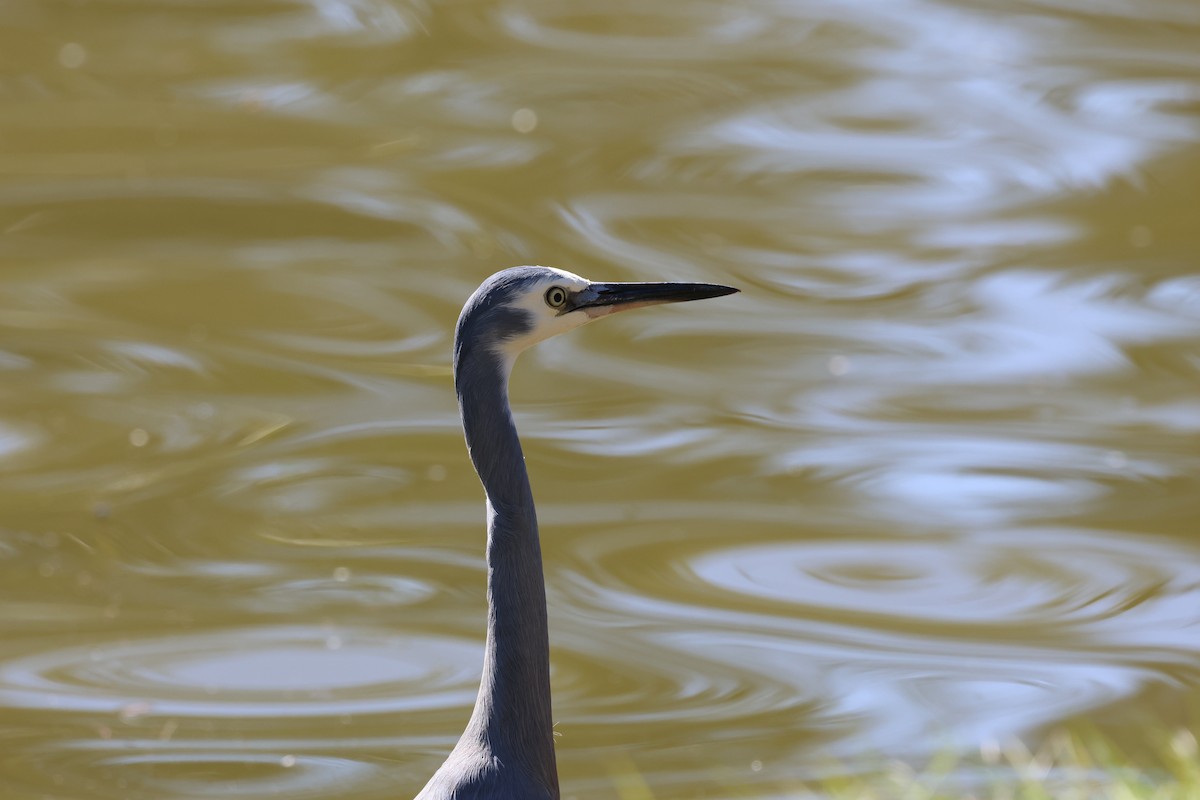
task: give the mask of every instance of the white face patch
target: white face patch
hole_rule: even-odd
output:
[[[550,306],[546,299],[547,292],[554,287],[560,287],[571,295],[590,286],[590,281],[567,271],[541,266],[547,273],[546,277],[529,286],[523,294],[508,305],[525,311],[533,322],[533,328],[527,333],[495,345],[495,351],[504,359],[506,370],[510,370],[520,352],[537,343],[551,337],[574,329],[592,320],[592,316],[581,310],[560,314],[558,309]]]

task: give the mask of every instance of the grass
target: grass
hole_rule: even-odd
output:
[[[1035,751],[1016,740],[986,745],[975,755],[939,754],[920,766],[893,760],[872,771],[847,772],[845,765],[831,765],[821,779],[783,783],[764,782],[732,789],[732,780],[720,797],[743,800],[1200,800],[1200,755],[1195,732],[1184,728],[1143,737],[1144,748],[1135,759],[1120,750],[1112,740],[1095,733],[1087,734],[1060,732],[1047,736]],[[654,792],[631,763],[613,777],[620,800],[656,800]]]
[[[919,768],[897,761],[874,773],[831,777],[793,787],[777,796],[803,800],[1017,800],[1200,800],[1200,761],[1196,735],[1188,729],[1180,729],[1149,741],[1151,758],[1132,759],[1100,735],[1050,734],[1037,750],[1032,751],[1018,740],[983,747],[977,758],[940,754]]]

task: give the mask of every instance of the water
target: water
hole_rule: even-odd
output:
[[[451,747],[469,714],[482,658],[482,500],[458,431],[447,361],[460,303],[489,272],[516,263],[547,263],[606,280],[700,279],[742,286],[740,296],[622,316],[542,345],[519,363],[512,390],[543,522],[563,796],[602,798],[775,796],[833,764],[964,749],[1085,719],[1115,731],[1185,722],[1200,699],[1200,228],[1200,9],[1194,2],[749,2],[388,4],[367,0],[184,5],[143,1],[119,4],[8,3],[0,14],[0,371],[0,551],[5,587],[0,625],[0,698],[7,747],[0,780],[9,798],[400,797],[413,795]]]

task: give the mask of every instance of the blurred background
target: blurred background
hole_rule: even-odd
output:
[[[541,513],[563,798],[775,797],[826,769],[950,750],[976,752],[1080,722],[1135,741],[1143,730],[1196,724],[1200,682],[1200,6],[1192,0],[580,0],[258,0],[7,0],[0,9],[0,610],[0,785],[6,798],[384,798],[412,796],[447,754],[470,713],[483,655],[483,494],[465,456],[448,365],[453,327],[461,303],[486,275],[511,264],[547,263],[599,280],[702,280],[741,286],[738,297],[626,315],[544,344],[518,364],[512,391]]]

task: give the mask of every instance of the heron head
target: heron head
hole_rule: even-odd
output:
[[[644,306],[709,298],[738,292],[732,287],[700,283],[597,283],[560,269],[538,266],[523,266],[503,270],[486,279],[467,302],[460,316],[456,333],[456,361],[465,348],[485,346],[510,368],[519,353],[536,343],[616,312]]]

